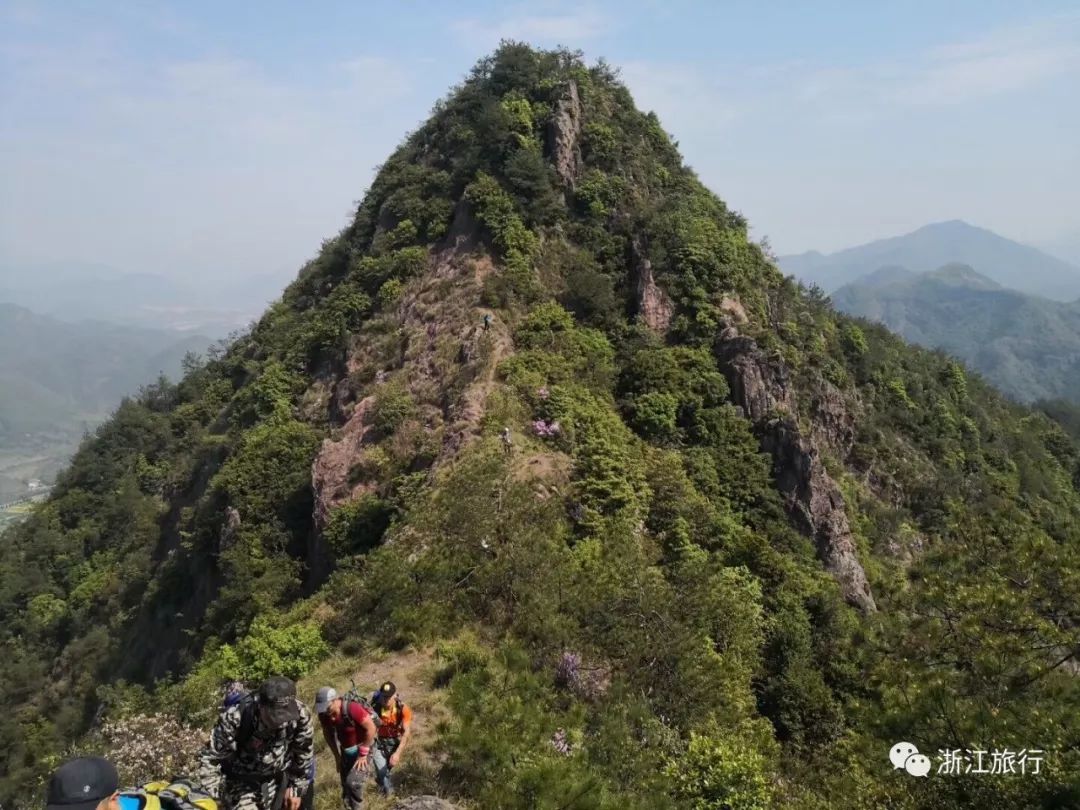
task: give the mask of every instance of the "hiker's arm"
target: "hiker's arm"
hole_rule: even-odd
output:
[[[377,730],[373,716],[369,714],[365,719],[362,725],[364,732],[364,740],[362,744],[369,746],[369,747],[374,744],[377,736]]]
[[[341,753],[339,748],[335,731],[329,726],[325,724],[321,724],[322,733],[325,741],[335,760],[340,770],[341,763]]]
[[[310,713],[306,707],[301,706],[297,727],[291,746],[291,756],[289,765],[287,769],[288,785],[292,790],[295,797],[300,798],[309,788],[309,776],[314,755],[314,731],[312,719]]]
[[[359,725],[362,730],[362,738],[359,742],[360,748],[369,750],[375,743],[377,732],[372,716],[369,713]],[[363,755],[357,758],[354,768],[359,769],[367,766],[367,757]]]
[[[237,747],[237,737],[241,720],[241,713],[239,707],[232,707],[221,714],[211,733],[207,744],[198,756],[195,774],[195,779],[205,792],[220,800],[224,777],[221,765],[232,756]]]
[[[394,752],[389,759],[389,763],[392,767],[396,767],[399,763],[402,751],[404,750],[411,736],[412,715],[411,711],[407,706],[403,706],[402,711],[402,733],[399,739],[399,742]]]

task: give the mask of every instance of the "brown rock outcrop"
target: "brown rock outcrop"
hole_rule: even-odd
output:
[[[241,517],[239,511],[234,507],[228,506],[225,511],[225,521],[220,531],[218,548],[223,551],[231,547],[235,541],[238,532],[241,525]]]
[[[638,240],[634,240],[631,247],[637,302],[638,315],[649,328],[661,332],[668,330],[674,311],[674,305],[666,293],[656,283],[651,263],[644,248]]]
[[[825,468],[814,440],[800,432],[797,398],[786,368],[782,363],[771,361],[753,339],[739,334],[734,327],[728,326],[721,332],[714,349],[720,366],[728,381],[733,400],[752,421],[761,440],[762,448],[773,457],[776,484],[784,496],[789,513],[797,527],[813,539],[819,559],[838,582],[845,599],[864,612],[873,612],[876,607],[864,570],[859,560],[843,497],[837,485]],[[837,411],[843,403],[836,391],[836,400],[827,405],[836,424],[846,424]]]
[[[580,169],[581,161],[579,142],[581,128],[582,110],[577,86],[574,81],[569,81],[564,95],[559,100],[549,127],[548,138],[551,155],[557,174],[564,184],[572,190],[575,186]]]
[[[368,442],[371,426],[367,423],[376,399],[370,395],[357,404],[337,439],[325,439],[312,465],[312,485],[314,496],[314,517],[316,528],[321,532],[328,524],[330,513],[334,507],[357,496],[368,487],[363,482],[350,484],[350,473],[361,456],[363,446]]]

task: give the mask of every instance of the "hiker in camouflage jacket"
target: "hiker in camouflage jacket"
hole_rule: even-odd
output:
[[[220,799],[228,810],[299,810],[302,797],[309,788],[309,775],[313,758],[314,731],[311,713],[295,696],[295,684],[287,678],[275,677],[267,680],[260,689],[222,712],[206,746],[199,756],[196,780],[206,791]],[[283,788],[286,793],[278,800],[277,793]]]

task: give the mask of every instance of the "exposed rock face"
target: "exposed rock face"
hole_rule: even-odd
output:
[[[771,364],[753,339],[740,335],[734,327],[727,327],[721,332],[717,346],[717,356],[730,387],[733,400],[744,409],[744,413],[756,424],[763,423],[780,414],[793,415],[796,411],[794,398],[786,368],[779,364]]]
[[[446,800],[434,796],[426,795],[421,796],[415,796],[400,800],[393,806],[393,810],[461,810],[458,806]]]
[[[230,506],[225,509],[225,520],[220,532],[219,539],[219,549],[224,550],[232,546],[241,525],[241,516],[236,508]]]
[[[847,456],[855,442],[856,432],[855,428],[856,420],[848,401],[839,390],[826,381],[811,399],[809,409],[812,428],[812,439],[817,443],[827,445],[833,448],[842,456]]]
[[[667,330],[674,312],[674,304],[667,295],[656,283],[651,263],[642,245],[636,239],[632,245],[633,270],[635,279],[638,314],[647,326],[655,331],[663,332]]]
[[[575,187],[581,164],[579,141],[581,128],[582,110],[577,87],[575,81],[570,81],[564,94],[557,104],[553,118],[549,126],[548,140],[552,158],[557,174],[565,185],[571,189]]]
[[[781,363],[771,362],[753,339],[740,335],[734,327],[729,326],[720,333],[715,349],[720,368],[727,378],[734,402],[740,406],[753,423],[762,443],[762,448],[773,456],[776,484],[785,497],[789,513],[797,526],[813,539],[819,557],[838,582],[846,600],[864,612],[873,612],[876,607],[864,570],[859,561],[842,494],[824,466],[813,438],[802,435],[798,426],[798,403],[786,369]],[[838,391],[826,409],[833,414],[833,423],[843,425],[847,421],[836,411],[843,405]],[[844,440],[842,429],[838,438]]]
[[[512,346],[506,326],[495,318],[487,331],[481,328],[483,310],[479,308],[483,279],[494,270],[489,259],[471,255],[477,243],[475,224],[467,206],[460,204],[444,246],[430,255],[426,274],[406,290],[394,313],[401,339],[401,353],[392,359],[369,356],[361,350],[350,358],[327,403],[330,422],[341,425],[334,439],[325,439],[312,465],[313,513],[314,531],[309,543],[309,568],[315,580],[328,573],[333,564],[320,539],[334,509],[373,489],[373,484],[356,478],[355,472],[370,444],[381,438],[369,423],[379,390],[393,375],[403,380],[418,410],[410,429],[400,428],[392,440],[407,444],[425,433],[442,442],[437,462],[452,455],[478,433],[487,398],[494,385],[495,368]],[[363,390],[366,395],[349,410],[355,391],[351,376],[362,373],[370,374],[373,382]]]
[[[458,201],[455,206],[450,226],[444,241],[444,246],[456,253],[472,250],[478,242],[479,227],[473,216],[469,204],[463,199]]]
[[[721,300],[718,307],[726,316],[732,324],[737,326],[748,322],[748,316],[744,307],[739,299],[737,295],[724,295]]]
[[[350,485],[350,472],[360,457],[364,446],[368,442],[371,426],[367,423],[376,400],[372,395],[358,402],[337,440],[325,439],[312,466],[312,484],[315,502],[313,515],[317,530],[322,531],[328,523],[330,514],[334,507],[357,496],[366,488],[364,483]]]

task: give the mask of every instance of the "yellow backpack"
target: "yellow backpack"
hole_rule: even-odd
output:
[[[188,780],[178,779],[173,781],[163,781],[151,782],[139,787],[122,791],[121,796],[132,796],[138,798],[140,810],[219,810],[217,800],[196,787]]]

